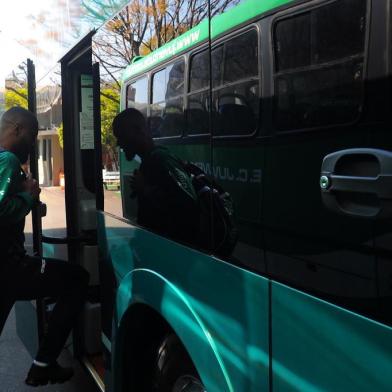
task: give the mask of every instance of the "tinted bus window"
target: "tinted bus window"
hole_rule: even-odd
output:
[[[256,31],[252,31],[242,35],[227,42],[225,46],[225,54],[223,83],[229,83],[256,76],[258,75],[258,40]]]
[[[223,61],[219,61],[219,79],[221,82],[214,89],[213,100],[216,113],[213,117],[213,128],[215,136],[244,136],[254,133],[257,127],[259,112],[259,87],[258,64],[258,35],[256,30],[251,30],[232,39],[224,43],[223,56]]]
[[[194,55],[191,59],[189,89],[190,93],[188,97],[187,116],[187,132],[191,135],[209,134],[209,90],[210,78],[208,70],[210,69],[209,62],[210,61],[208,51],[205,50]],[[218,46],[212,50],[211,57],[212,79],[213,87],[220,85],[221,75],[221,67],[223,52],[223,46]],[[217,113],[214,112],[212,114],[214,118]]]
[[[209,88],[209,55],[207,50],[206,50],[194,55],[191,60],[190,73],[190,91],[196,91]],[[213,49],[211,55],[212,77],[213,87],[218,86],[221,82],[221,71],[223,51],[223,46],[218,47]]]
[[[154,137],[169,137],[181,135],[184,128],[183,99],[184,89],[184,61],[182,60],[169,65],[164,69],[154,74],[152,80],[152,103],[150,113],[150,126],[151,132]]]
[[[196,91],[201,89],[208,88],[209,84],[209,58],[208,51],[206,50],[193,56],[191,61],[190,72],[190,91]]]
[[[363,77],[366,19],[366,0],[341,0],[315,9],[309,12],[279,21],[275,26],[274,48],[275,52],[275,122],[280,130],[298,129],[351,122],[357,119],[362,109],[363,93]]]
[[[276,62],[275,63],[277,71],[285,70],[305,66],[310,63],[310,44],[311,40],[310,29],[310,14],[308,13],[288,19],[283,22],[277,24],[275,31],[276,38],[275,43]]]
[[[153,89],[152,102],[154,103],[161,102],[165,100],[166,84],[166,69],[164,69],[154,74],[153,79]]]
[[[219,136],[239,136],[252,134],[256,130],[259,112],[259,88],[258,65],[258,37],[256,29],[233,38],[213,49],[211,57],[212,72],[213,96],[212,118],[214,135]],[[209,101],[207,91],[209,84],[208,66],[209,62],[208,51],[203,51],[193,56],[191,60],[190,75],[190,93],[188,97],[187,122],[188,134],[203,134],[208,133],[208,126],[209,118],[208,107]]]
[[[185,62],[181,61],[170,65],[166,68],[166,94],[165,99],[173,98],[184,94],[184,63]]]
[[[363,52],[364,48],[364,34],[366,26],[366,0],[346,0],[333,3],[328,6],[317,9],[313,14],[314,24],[314,32],[313,37],[317,37],[317,43],[314,49],[314,61],[320,63],[350,56]],[[332,18],[334,23],[329,23]]]
[[[145,115],[147,115],[148,97],[148,81],[146,77],[144,77],[134,82],[127,87],[127,107],[133,107],[141,111]]]

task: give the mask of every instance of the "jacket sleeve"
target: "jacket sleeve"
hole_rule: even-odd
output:
[[[28,192],[23,192],[12,194],[11,189],[16,186],[14,183],[18,181],[18,177],[20,172],[20,168],[19,163],[16,158],[9,154],[5,153],[0,154],[0,219],[2,223],[16,223],[22,220],[31,210],[34,203],[34,200]]]

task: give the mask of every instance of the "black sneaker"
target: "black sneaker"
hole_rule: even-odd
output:
[[[71,379],[74,374],[73,368],[63,368],[56,362],[45,367],[38,366],[33,364],[30,369],[28,373],[27,377],[25,381],[26,384],[32,386],[46,385],[49,383],[53,384],[58,383],[63,383]]]

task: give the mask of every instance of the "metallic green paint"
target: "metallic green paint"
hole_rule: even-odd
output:
[[[261,391],[269,389],[269,281],[265,278],[155,235],[126,222],[99,212],[100,247],[105,261],[111,264],[115,272],[118,284],[115,320],[118,329],[124,315],[133,305],[143,303],[155,309],[173,328],[185,345],[206,387],[209,392],[236,391]],[[356,391],[387,391],[392,383],[392,363],[389,356],[392,351],[392,329],[316,298],[272,281],[271,286],[271,311],[273,390],[282,391],[310,391],[333,390]],[[115,354],[114,367],[119,358]]]
[[[392,345],[392,328],[388,327],[306,294],[278,283],[272,282],[272,340],[273,362],[273,389],[280,391],[323,391],[327,390],[342,391],[390,391],[392,384],[392,363],[391,359]]]
[[[147,304],[161,314],[179,336],[190,354],[208,391],[241,391],[258,392],[268,389],[269,381],[268,328],[268,281],[264,278],[214,258],[155,235],[116,218],[100,213],[99,220],[100,240],[106,238],[106,242],[100,245],[106,262],[111,262],[119,285],[115,318],[120,328],[123,315],[133,304],[142,303]]]
[[[203,371],[203,380],[210,390],[215,389],[219,386],[219,390],[233,392],[234,390],[220,354],[208,329],[195,311],[188,298],[187,294],[162,276],[153,271],[145,269],[136,269],[127,274],[121,282],[117,295],[117,316],[120,321],[128,309],[137,303],[144,303],[155,309],[165,320],[169,320],[172,327],[181,340],[186,343],[187,349],[196,366],[199,370],[203,363],[208,363],[209,367]],[[194,342],[194,344],[187,343]]]

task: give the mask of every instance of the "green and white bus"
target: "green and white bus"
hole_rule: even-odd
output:
[[[142,18],[150,12],[150,1],[135,2],[88,36],[61,59],[68,247],[69,258],[89,267],[98,245],[99,271],[93,285],[101,294],[94,300],[101,312],[101,324],[91,321],[88,305],[77,335],[76,356],[87,358],[86,337],[94,327],[102,340],[104,369],[100,386],[112,391],[229,392],[292,391],[391,391],[392,387],[392,251],[391,16],[390,0],[246,0],[225,2],[177,2],[177,10],[166,1],[151,17],[153,27],[166,22],[168,27],[138,46],[142,26],[152,27]],[[128,160],[119,152],[120,192],[102,189],[102,161],[117,161],[117,153],[108,150],[110,134],[103,134],[110,102],[120,102],[120,111],[131,106],[143,111],[156,144],[166,146],[173,154],[202,168],[232,196],[239,239],[231,255],[224,258],[185,244],[178,243],[137,224],[137,201],[131,197],[129,178],[141,162]],[[88,139],[88,127],[83,128],[89,101],[94,121],[94,140]],[[122,27],[136,15],[139,21],[131,36]],[[191,24],[192,3],[199,5],[198,24]],[[115,84],[121,87],[117,96],[111,90]],[[81,136],[87,144],[81,148]]]

